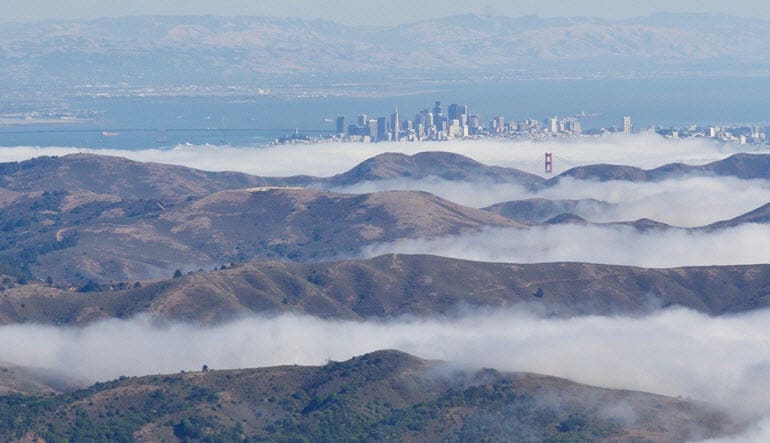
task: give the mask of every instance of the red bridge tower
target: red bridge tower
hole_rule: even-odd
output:
[[[549,174],[553,173],[553,154],[551,153],[545,153],[545,174]]]

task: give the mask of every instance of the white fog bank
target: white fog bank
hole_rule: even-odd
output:
[[[640,231],[628,226],[601,226],[567,225],[539,226],[526,229],[492,229],[460,235],[428,239],[404,239],[393,242],[373,245],[363,248],[361,255],[366,258],[395,253],[410,254],[425,254],[477,261],[515,263],[582,262],[660,268],[696,266],[755,264],[770,263],[770,230],[766,225],[744,224],[736,227],[716,231],[656,230]]]
[[[579,205],[575,214],[593,222],[609,222],[630,221],[647,218],[671,225],[685,227],[697,227],[736,217],[770,202],[770,180],[743,180],[732,177],[687,176],[658,182],[609,181],[601,182],[564,178],[555,185],[538,191],[532,191],[516,184],[496,184],[488,181],[468,182],[454,182],[433,177],[420,180],[396,179],[363,182],[355,185],[331,189],[337,192],[358,194],[397,190],[425,191],[459,204],[472,207],[481,208],[504,202],[537,198],[556,200],[573,200],[592,199],[610,203],[611,207],[603,208],[594,204]]]
[[[706,401],[755,418],[770,413],[770,398],[766,394],[770,386],[770,311],[759,311],[738,316],[713,318],[683,309],[663,311],[641,318],[609,317],[580,317],[568,319],[545,319],[521,309],[467,314],[462,317],[359,322],[326,320],[305,316],[285,315],[274,318],[259,317],[243,319],[212,328],[180,324],[161,327],[146,319],[110,320],[80,328],[26,325],[0,326],[0,360],[20,365],[58,369],[95,381],[118,377],[200,369],[203,364],[216,369],[257,367],[288,364],[319,365],[327,359],[342,360],[380,349],[398,349],[428,359],[439,359],[475,367],[489,367],[507,371],[523,371],[553,375],[596,386],[637,390]]]
[[[554,172],[559,173],[576,166],[603,163],[629,165],[648,169],[674,162],[702,164],[721,159],[738,152],[770,152],[766,149],[745,145],[725,145],[706,140],[689,139],[681,140],[667,140],[655,134],[639,134],[633,136],[609,135],[596,138],[584,138],[569,140],[521,141],[505,141],[487,140],[409,143],[380,143],[370,144],[350,143],[294,144],[269,147],[194,146],[182,145],[172,149],[142,149],[138,150],[92,149],[73,147],[18,147],[0,148],[0,162],[19,161],[45,155],[63,155],[79,152],[85,152],[125,157],[134,160],[174,164],[212,171],[236,171],[263,176],[278,176],[301,175],[329,176],[346,171],[364,160],[385,152],[398,152],[410,155],[426,151],[444,151],[464,155],[488,165],[511,167],[542,175],[544,152],[554,153]]]

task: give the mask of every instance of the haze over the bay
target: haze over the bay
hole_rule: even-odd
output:
[[[588,16],[618,19],[664,12],[698,12],[744,16],[770,18],[770,7],[764,2],[756,0],[740,0],[728,3],[712,0],[681,0],[674,3],[658,0],[644,2],[592,0],[577,2],[567,2],[560,0],[547,0],[536,2],[520,0],[487,0],[476,2],[427,0],[417,3],[401,0],[393,0],[377,5],[377,13],[373,15],[369,4],[340,0],[327,1],[322,3],[309,0],[287,0],[280,2],[265,0],[225,0],[214,3],[204,0],[173,0],[160,2],[148,0],[136,0],[129,2],[114,0],[72,0],[65,2],[50,0],[6,0],[0,7],[1,21],[26,21],[52,19],[90,18],[135,15],[171,14],[178,15],[241,15],[295,17],[307,19],[320,18],[358,25],[377,25],[394,24],[440,16],[474,13],[478,14],[521,15],[535,14],[547,17]]]

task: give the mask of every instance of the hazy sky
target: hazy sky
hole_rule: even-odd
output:
[[[657,12],[709,12],[770,19],[770,3],[762,0],[735,0],[728,2],[721,0],[642,0],[486,0],[477,1],[467,0],[397,0],[379,1],[323,0],[117,0],[1,0],[0,5],[0,21],[29,21],[58,18],[92,18],[110,16],[161,14],[193,14],[287,16],[306,18],[323,18],[351,24],[389,24],[414,21],[432,17],[469,13],[481,13],[514,16],[533,14],[544,16],[572,16],[579,15],[618,18],[646,15]]]

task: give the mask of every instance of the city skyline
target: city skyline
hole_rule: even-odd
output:
[[[298,141],[306,142],[335,141],[361,143],[441,141],[495,137],[519,139],[537,139],[591,136],[597,136],[609,133],[617,133],[629,136],[635,133],[652,132],[669,139],[692,138],[706,138],[728,143],[749,144],[767,144],[767,136],[770,132],[770,127],[737,125],[701,125],[693,124],[683,127],[664,127],[652,125],[636,129],[630,115],[624,115],[617,126],[583,129],[580,119],[591,115],[585,114],[562,116],[550,116],[543,119],[533,118],[507,120],[505,115],[496,115],[485,122],[481,116],[470,112],[468,105],[453,103],[445,107],[441,101],[435,101],[432,106],[417,111],[413,119],[401,117],[397,104],[390,116],[374,116],[363,113],[350,120],[344,114],[329,122],[335,123],[334,136],[320,136],[316,138],[301,134],[297,129],[293,135],[282,137],[273,142],[279,144]]]

